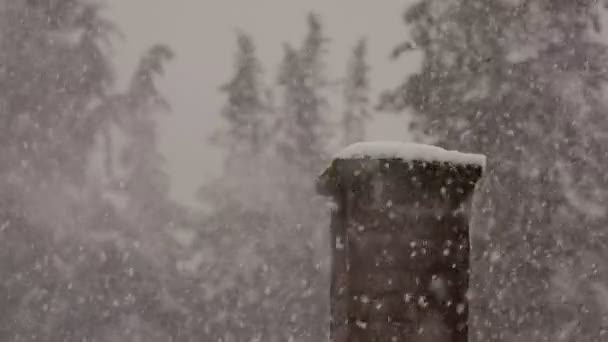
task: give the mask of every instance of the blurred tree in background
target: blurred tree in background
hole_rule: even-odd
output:
[[[608,272],[605,265],[607,236],[605,229],[608,179],[603,171],[608,165],[603,147],[606,143],[606,103],[602,95],[606,82],[607,47],[600,37],[602,10],[598,1],[540,1],[432,0],[419,1],[408,9],[405,19],[411,29],[411,40],[399,45],[393,54],[396,58],[409,49],[419,51],[423,54],[422,69],[407,79],[396,89],[387,92],[382,98],[383,106],[394,110],[413,109],[418,115],[413,128],[422,130],[447,147],[486,153],[490,158],[487,175],[476,205],[475,236],[473,250],[475,254],[473,316],[475,341],[598,341],[606,338],[606,284]]]
[[[347,65],[346,75],[343,92],[345,109],[342,120],[344,139],[344,146],[364,140],[365,136],[365,128],[368,122],[371,118],[370,105],[370,95],[369,66],[366,60],[367,56],[367,40],[361,39],[354,47],[351,58]]]
[[[278,109],[265,95],[265,88],[253,41],[243,33],[237,34],[237,53],[235,57],[235,71],[229,83],[222,88],[227,100],[222,113],[227,125],[221,137],[226,144],[225,167],[222,176],[200,190],[201,198],[210,211],[201,226],[200,238],[194,248],[201,261],[197,270],[204,270],[198,276],[205,291],[206,316],[203,333],[211,339],[229,341],[317,341],[325,338],[328,325],[328,274],[322,263],[326,262],[325,234],[327,229],[323,204],[315,194],[313,186],[314,174],[326,152],[324,143],[328,133],[324,115],[326,109],[322,93],[325,87],[322,68],[326,41],[319,19],[312,13],[308,19],[308,34],[299,50],[286,46],[284,59],[279,71],[279,93],[284,99]]]
[[[61,1],[0,1],[0,47],[0,191],[2,195],[0,206],[0,284],[1,292],[0,339],[4,341],[107,341],[126,340],[167,341],[172,336],[178,336],[174,318],[183,311],[170,292],[172,287],[166,284],[171,277],[171,251],[177,251],[166,234],[152,234],[166,229],[173,216],[180,216],[179,209],[168,204],[167,183],[157,152],[152,114],[160,109],[159,95],[153,87],[154,78],[171,52],[165,47],[154,47],[143,59],[127,94],[116,94],[112,62],[107,57],[108,42],[117,31],[111,22],[101,15],[101,5],[91,1],[69,0]],[[113,168],[109,147],[118,147],[125,161],[121,167],[126,178],[121,179],[111,172]],[[126,143],[122,145],[112,140],[116,131],[121,131]]]
[[[227,101],[221,113],[228,124],[226,131],[221,131],[217,138],[223,147],[235,156],[247,157],[247,154],[254,155],[259,155],[268,148],[270,136],[271,109],[265,94],[265,90],[262,78],[262,67],[256,55],[255,45],[249,35],[241,31],[237,33],[237,50],[234,64],[235,72],[231,80],[220,88],[227,97]]]
[[[226,151],[223,176],[208,182],[199,192],[204,211],[189,211],[169,199],[170,182],[158,149],[157,120],[171,108],[155,83],[174,54],[168,46],[153,45],[141,58],[126,90],[117,90],[113,64],[109,56],[110,42],[119,31],[103,14],[103,2],[79,0],[0,1],[0,175],[0,307],[0,340],[13,342],[32,341],[318,341],[326,338],[328,323],[327,214],[324,201],[316,196],[312,183],[327,157],[329,141],[341,134],[362,137],[367,100],[367,69],[364,43],[357,44],[344,86],[350,124],[333,126],[329,117],[328,84],[325,65],[328,41],[320,20],[314,13],[307,16],[308,31],[298,49],[287,45],[277,84],[266,85],[253,41],[245,32],[238,32],[233,76],[220,89],[227,101],[220,113],[225,123],[213,140]],[[282,101],[274,104],[273,93]]]
[[[326,153],[325,148],[328,140],[327,119],[328,101],[325,94],[327,83],[324,58],[327,52],[328,39],[325,35],[322,24],[317,15],[310,13],[307,19],[308,25],[308,32],[300,48],[296,49],[288,44],[284,44],[284,58],[279,71],[279,84],[281,88],[283,100],[280,110],[282,115],[279,119],[279,150],[285,160],[309,172],[318,168]]]

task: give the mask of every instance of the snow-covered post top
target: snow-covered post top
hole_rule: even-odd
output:
[[[316,187],[321,194],[332,197],[337,205],[332,214],[331,236],[332,240],[331,337],[333,342],[402,341],[465,342],[468,337],[468,308],[466,298],[469,276],[469,221],[470,201],[476,184],[482,175],[485,165],[485,156],[449,151],[434,146],[394,142],[367,142],[352,145],[337,154],[331,164],[319,177]]]

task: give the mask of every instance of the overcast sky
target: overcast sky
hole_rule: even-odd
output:
[[[331,77],[340,77],[343,73],[351,48],[359,37],[368,37],[372,85],[375,94],[400,82],[407,73],[417,69],[419,64],[416,55],[396,62],[389,60],[388,56],[392,48],[407,37],[407,29],[402,20],[402,14],[410,0],[134,0],[110,0],[111,15],[125,33],[125,40],[116,43],[114,54],[121,76],[129,76],[142,53],[152,44],[159,42],[169,44],[178,56],[168,67],[166,76],[161,82],[162,89],[172,103],[173,113],[161,121],[161,149],[167,160],[167,169],[172,178],[172,196],[185,204],[193,204],[193,193],[202,182],[208,181],[218,174],[221,161],[220,151],[210,147],[206,140],[220,122],[218,112],[224,100],[217,88],[231,77],[235,46],[235,29],[241,29],[251,34],[255,40],[260,58],[267,72],[267,82],[274,82],[276,69],[281,59],[283,42],[300,43],[306,31],[305,16],[311,9],[320,15],[325,25],[327,34],[331,40],[328,71]],[[381,115],[368,130],[368,139],[406,140],[406,116]]]

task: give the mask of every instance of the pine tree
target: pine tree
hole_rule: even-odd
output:
[[[99,335],[111,340],[118,339],[179,339],[181,330],[185,328],[183,312],[191,313],[182,303],[186,302],[183,291],[187,282],[179,278],[175,265],[177,256],[182,252],[169,237],[175,224],[182,222],[184,211],[169,199],[169,179],[164,170],[163,159],[158,150],[157,118],[171,109],[170,105],[157,86],[158,78],[164,74],[165,64],[173,58],[173,52],[167,45],[158,44],[149,48],[140,59],[126,92],[115,94],[108,99],[107,107],[100,112],[114,111],[110,116],[112,129],[122,133],[122,144],[114,144],[118,157],[111,165],[115,172],[109,173],[115,177],[110,179],[116,187],[110,187],[102,190],[112,191],[114,200],[119,196],[121,205],[116,205],[113,200],[106,204],[107,209],[100,220],[109,221],[102,229],[121,236],[124,245],[119,247],[105,247],[104,251],[109,257],[108,265],[98,272],[111,279],[116,279],[118,274],[130,275],[115,283],[109,296],[120,298],[129,297],[133,299],[132,303],[109,309],[110,312],[130,312],[137,326],[115,321],[110,328],[100,331]],[[125,254],[130,256],[128,261],[123,258]],[[140,306],[147,301],[145,310]]]
[[[98,131],[102,141],[103,168],[108,190],[130,198],[129,203],[136,206],[126,211],[146,216],[152,214],[157,215],[167,214],[151,203],[157,201],[156,206],[165,207],[173,207],[169,203],[169,180],[163,169],[164,160],[158,151],[157,119],[159,114],[163,114],[170,110],[169,104],[156,85],[157,78],[164,74],[164,65],[173,58],[173,52],[168,46],[158,44],[149,48],[140,60],[126,92],[114,94],[106,97],[105,101],[95,108],[97,116],[105,119]]]
[[[344,140],[345,146],[365,139],[365,126],[370,117],[369,110],[369,67],[366,60],[367,50],[367,44],[365,39],[361,39],[354,47],[352,57],[348,64],[344,88],[344,103],[345,109],[342,121],[344,132]]]
[[[25,340],[67,340],[76,329],[66,329],[72,314],[69,309],[57,314],[54,310],[75,304],[71,299],[76,293],[68,293],[67,284],[74,280],[72,271],[80,270],[75,254],[85,255],[77,247],[84,235],[83,225],[90,210],[85,181],[88,157],[95,144],[93,137],[99,126],[90,108],[103,99],[113,78],[113,71],[102,51],[103,41],[111,35],[112,25],[98,16],[98,8],[94,3],[81,1],[5,1],[0,8],[0,25],[3,33],[0,37],[0,117],[0,191],[3,195],[0,207],[2,263],[0,267],[0,291],[11,295],[0,297],[0,303],[5,313],[0,319],[0,340],[12,341]],[[83,322],[73,319],[71,324],[78,325]]]
[[[101,18],[98,5],[88,1],[31,1],[5,2],[0,10],[0,24],[3,34],[0,38],[0,90],[1,115],[0,136],[0,187],[5,189],[4,193],[23,208],[36,208],[52,197],[47,209],[67,210],[66,215],[58,215],[52,220],[44,215],[41,210],[33,210],[28,219],[32,223],[46,225],[57,224],[56,235],[64,232],[63,228],[78,225],[71,221],[68,206],[82,201],[78,197],[84,192],[88,161],[91,152],[95,147],[95,137],[102,121],[91,108],[104,101],[114,77],[112,68],[104,52],[104,41],[110,37],[114,29],[111,23]]]
[[[308,33],[300,49],[296,50],[286,43],[284,50],[284,56],[279,75],[279,83],[283,92],[282,116],[279,120],[281,136],[279,143],[279,151],[289,163],[296,165],[304,170],[311,171],[318,167],[325,154],[324,148],[328,138],[325,117],[328,103],[323,94],[326,83],[323,58],[326,53],[327,39],[324,35],[321,23],[316,14],[310,14],[308,18]]]
[[[301,48],[296,50],[287,45],[280,75],[280,84],[284,101],[275,132],[270,132],[268,122],[272,123],[270,102],[263,98],[260,71],[250,38],[240,35],[236,61],[237,71],[232,79],[223,89],[228,96],[228,103],[221,112],[228,125],[224,147],[227,151],[223,174],[201,190],[201,197],[211,209],[209,216],[202,226],[206,238],[196,250],[212,248],[217,251],[215,259],[205,260],[205,269],[211,270],[200,281],[210,288],[222,288],[206,302],[203,316],[223,317],[209,322],[203,334],[208,340],[247,340],[252,339],[286,341],[293,340],[318,341],[324,338],[325,325],[320,322],[327,313],[324,282],[325,277],[317,265],[320,259],[318,250],[311,247],[319,244],[318,237],[324,233],[317,221],[322,220],[321,210],[310,181],[312,170],[317,167],[324,148],[322,140],[317,133],[321,125],[322,60],[324,40],[318,20],[314,16],[309,19],[310,31]],[[270,139],[268,133],[279,135],[276,140]],[[246,288],[246,298],[237,294]],[[263,145],[256,147],[261,137]]]
[[[126,99],[127,109],[125,126],[130,140],[122,156],[123,166],[128,170],[125,182],[125,189],[128,193],[136,198],[136,202],[143,205],[151,205],[151,201],[158,200],[167,201],[169,189],[168,178],[162,167],[163,160],[158,151],[156,124],[156,119],[153,115],[169,110],[168,103],[156,86],[156,77],[164,75],[164,64],[173,57],[173,52],[165,45],[156,45],[149,49],[147,53],[143,56],[133,77]],[[143,211],[147,214],[158,213],[159,208],[152,207]]]
[[[172,324],[165,302],[160,303],[159,295],[177,283],[165,284],[162,277],[172,272],[167,261],[161,249],[155,249],[155,258],[150,258],[150,246],[137,230],[145,225],[141,222],[134,222],[117,210],[91,175],[94,166],[92,160],[99,148],[97,138],[116,117],[115,110],[125,113],[126,97],[113,94],[114,78],[112,62],[108,57],[106,45],[115,27],[100,14],[100,3],[88,0],[30,0],[26,1],[4,1],[0,6],[0,90],[0,213],[0,290],[7,296],[0,296],[0,304],[5,314],[0,317],[0,341],[137,340],[136,334],[147,336],[146,340],[168,340],[175,332],[166,327]],[[133,106],[143,110],[139,102],[134,101]],[[133,89],[147,89],[142,84]]]
[[[0,88],[5,89],[3,96],[4,124],[7,129],[2,134],[4,147],[16,149],[1,154],[8,156],[16,153],[26,166],[22,175],[42,169],[47,176],[34,177],[40,180],[47,179],[50,172],[68,172],[72,180],[82,180],[82,166],[85,162],[87,150],[91,147],[97,120],[89,109],[92,102],[102,101],[113,78],[113,72],[101,48],[114,30],[112,24],[102,19],[98,13],[100,8],[93,3],[71,0],[61,2],[45,1],[7,2],[2,9],[3,36],[0,43],[2,47],[2,73],[0,77]]]
[[[396,57],[406,50],[417,49],[423,53],[422,70],[383,98],[385,106],[400,110],[409,107],[417,113],[416,127],[439,139],[440,143],[449,147],[486,153],[490,160],[483,187],[477,200],[473,249],[477,265],[472,279],[475,292],[473,315],[475,337],[482,341],[560,340],[567,341],[591,341],[602,339],[600,314],[606,310],[596,299],[604,289],[599,284],[608,279],[608,269],[593,260],[603,260],[606,255],[600,245],[607,242],[608,236],[604,231],[606,216],[603,209],[608,200],[608,178],[601,172],[608,164],[601,147],[606,143],[602,133],[608,124],[600,90],[606,81],[606,46],[593,37],[592,30],[600,32],[598,1],[525,1],[521,2],[489,1],[419,1],[408,10],[405,20],[411,25],[413,42],[402,43],[395,51]],[[564,280],[571,283],[564,289]]]
[[[240,31],[237,35],[237,51],[235,57],[235,70],[231,80],[221,87],[221,91],[227,95],[227,102],[221,112],[229,127],[227,131],[222,134],[223,142],[232,154],[231,158],[246,157],[242,154],[251,154],[258,157],[263,149],[267,148],[269,136],[269,118],[267,117],[270,113],[269,107],[265,101],[263,94],[262,70],[261,65],[256,55],[254,43],[249,35]]]

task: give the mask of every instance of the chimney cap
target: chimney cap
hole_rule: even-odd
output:
[[[372,172],[380,165],[380,161],[384,164],[408,164],[412,168],[420,170],[431,167],[446,170],[450,173],[459,174],[461,179],[476,182],[482,174],[486,164],[486,156],[479,154],[473,154],[447,150],[436,146],[421,144],[392,141],[373,141],[352,144],[336,154],[331,163],[318,177],[316,186],[318,193],[325,195],[333,195],[337,185],[352,176],[350,171],[354,168],[359,172],[367,173]]]
[[[336,154],[333,159],[399,159],[407,161],[447,162],[453,164],[478,165],[485,169],[486,161],[486,157],[480,154],[464,153],[457,151],[450,151],[437,146],[422,144],[401,142],[397,141],[371,141],[369,142],[361,142],[350,145]]]

